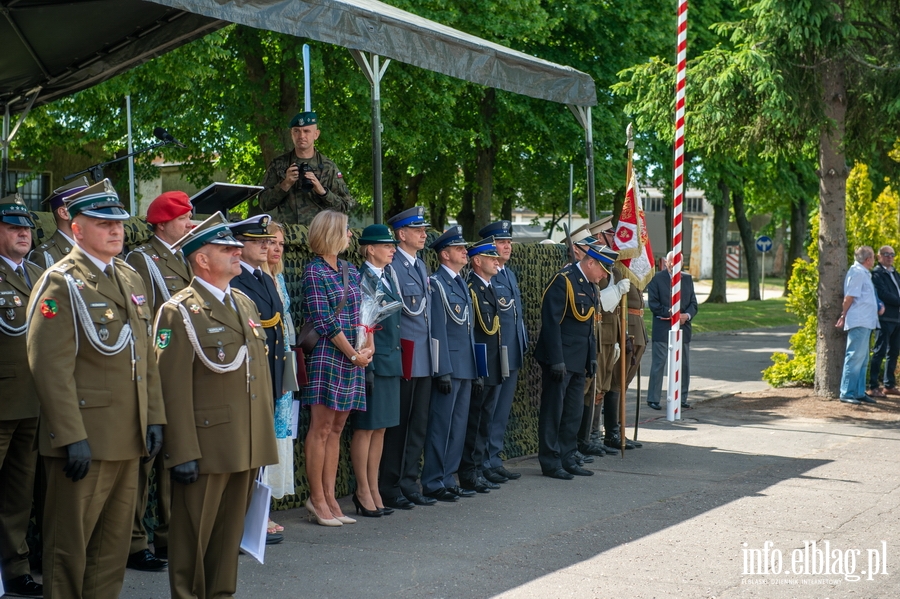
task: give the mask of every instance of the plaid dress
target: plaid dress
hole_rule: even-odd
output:
[[[335,271],[322,257],[316,257],[307,265],[302,278],[303,301],[302,308],[304,320],[313,322],[320,338],[312,354],[307,360],[308,385],[302,391],[302,405],[324,405],[335,411],[365,410],[365,370],[358,367],[329,340],[342,331],[352,345],[356,339],[356,324],[359,320],[361,292],[357,285],[359,278],[358,272],[352,264],[348,264],[348,287],[346,304],[339,314],[335,314],[336,307],[340,303],[344,293],[342,276],[340,270]]]

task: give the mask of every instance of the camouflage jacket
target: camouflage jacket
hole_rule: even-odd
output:
[[[335,163],[316,150],[313,158],[306,160],[297,158],[293,149],[288,152],[275,158],[267,169],[262,185],[264,189],[258,197],[261,211],[270,214],[274,220],[284,224],[297,224],[308,225],[317,213],[326,209],[332,209],[347,213],[355,203],[349,192],[341,174]],[[301,171],[301,177],[287,193],[281,189],[280,184],[284,179],[287,169],[295,162],[307,162],[323,186],[327,194],[323,197],[312,191],[307,192],[301,191],[301,185],[304,179]]]

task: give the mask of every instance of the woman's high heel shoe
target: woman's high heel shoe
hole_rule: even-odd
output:
[[[340,516],[337,516],[336,519],[343,524],[352,524],[357,522],[355,519],[344,515]]]
[[[365,517],[382,517],[382,512],[376,508],[376,510],[369,510],[364,507],[361,503],[356,494],[352,494],[352,500],[356,508],[356,513],[361,515]]]
[[[318,516],[311,502],[311,499],[307,499],[304,505],[308,512],[308,517],[309,521],[315,520],[319,525],[333,527],[343,526],[343,524],[338,518],[324,519]]]

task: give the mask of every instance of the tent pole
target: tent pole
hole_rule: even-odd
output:
[[[571,105],[567,105],[585,132],[585,154],[587,177],[588,206],[590,223],[597,221],[596,212],[595,181],[594,170],[594,157],[591,107]]]
[[[0,199],[7,196],[8,167],[9,159],[9,149],[10,141],[9,137],[10,121],[10,108],[8,102],[5,106],[2,128],[2,138],[0,138],[0,155],[3,155],[0,159]]]
[[[366,55],[363,51],[350,49],[351,54],[363,72],[371,87],[372,125],[372,157],[373,179],[373,222],[380,225],[383,221],[382,157],[382,151],[381,136],[383,129],[381,118],[380,82],[389,64],[391,59],[386,59],[382,64],[379,55],[373,54]]]

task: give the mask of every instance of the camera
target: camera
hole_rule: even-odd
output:
[[[311,192],[314,187],[312,181],[304,177],[306,172],[313,172],[314,169],[306,162],[295,162],[295,164],[298,168],[300,173],[300,190],[304,192]]]

